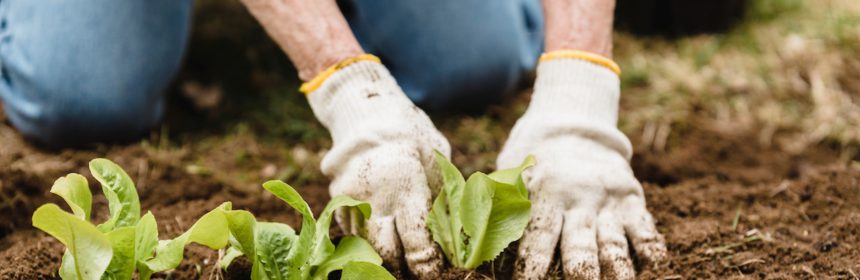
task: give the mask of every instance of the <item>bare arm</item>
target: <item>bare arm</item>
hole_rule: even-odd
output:
[[[308,81],[328,67],[344,59],[361,54],[363,51],[334,0],[241,0],[255,18],[259,21],[270,36],[286,53],[299,72],[299,77],[304,81]]]
[[[615,0],[544,0],[545,28],[545,52],[568,49],[587,51],[612,59],[612,32],[614,16]]]

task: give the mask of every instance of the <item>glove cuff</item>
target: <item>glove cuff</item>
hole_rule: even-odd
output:
[[[542,54],[539,60],[541,62],[559,59],[577,59],[587,61],[597,65],[602,66],[612,71],[617,75],[621,76],[621,69],[614,61],[606,57],[594,53],[576,50],[558,50]]]
[[[620,91],[620,82],[618,76],[609,69],[581,59],[564,58],[541,61],[537,68],[537,76],[531,101],[528,110],[558,114],[563,114],[565,118],[579,120],[596,125],[614,127],[616,126]]]
[[[407,110],[417,109],[403,92],[389,72],[380,62],[372,60],[353,61],[341,67],[334,67],[335,70],[324,79],[315,90],[308,92],[307,97],[311,107],[316,117],[330,132],[335,143],[353,131],[361,131],[364,127],[374,123],[378,126],[390,124]]]
[[[357,56],[348,58],[341,61],[336,64],[329,67],[318,74],[311,80],[302,84],[299,90],[303,93],[307,95],[316,90],[325,82],[328,78],[339,70],[348,66],[351,64],[362,61],[370,61],[378,63],[381,63],[381,60],[377,57],[373,55],[369,54],[362,54]]]
[[[570,131],[587,138],[591,138],[617,151],[629,159],[632,154],[632,149],[629,141],[626,136],[617,129],[620,92],[620,78],[612,68],[589,59],[567,56],[554,57],[547,59],[545,54],[537,68],[537,76],[531,101],[525,117],[535,118],[549,127],[551,132]]]

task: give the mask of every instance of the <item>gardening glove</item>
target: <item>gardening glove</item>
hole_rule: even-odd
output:
[[[431,185],[437,189],[441,182],[434,158],[434,149],[450,158],[450,145],[444,137],[434,126],[429,117],[409,100],[386,68],[373,55],[362,55],[344,61],[330,68],[302,87],[317,118],[329,131],[333,140],[333,147],[322,160],[321,171],[333,179],[330,188],[331,195],[346,195],[369,202],[372,207],[372,216],[366,223],[351,211],[339,211],[335,216],[344,232],[365,236],[392,269],[397,269],[404,254],[410,270],[422,279],[437,277],[442,270],[442,255],[432,239],[425,222],[431,203]]]
[[[642,187],[633,174],[629,165],[632,149],[628,138],[616,128],[620,89],[617,65],[610,60],[590,53],[575,51],[557,51],[542,55],[537,71],[537,76],[531,101],[527,110],[515,125],[497,161],[498,169],[515,167],[528,155],[535,155],[537,164],[523,173],[533,205],[529,225],[519,245],[515,279],[540,279],[546,277],[557,245],[560,244],[563,270],[566,279],[634,279],[635,273],[628,248],[628,239],[641,263],[652,263],[662,258],[666,251],[663,238],[655,227],[653,218],[646,208]]]

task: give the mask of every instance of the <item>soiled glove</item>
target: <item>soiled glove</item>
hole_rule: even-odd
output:
[[[377,250],[389,266],[398,269],[405,250],[405,259],[411,271],[422,279],[437,277],[442,267],[442,255],[432,239],[425,222],[431,202],[431,185],[438,188],[440,181],[436,169],[433,150],[438,150],[445,155],[450,156],[450,147],[446,139],[434,126],[428,116],[408,99],[388,71],[375,57],[365,55],[337,64],[303,87],[312,108],[319,121],[328,128],[333,139],[333,147],[322,160],[322,172],[333,179],[330,188],[331,195],[348,195],[356,199],[367,201],[372,205],[372,216],[366,224],[349,211],[340,211],[335,216],[344,231],[365,236]]]
[[[619,96],[619,78],[614,71],[618,69],[611,60],[580,52],[553,52],[542,56],[531,102],[526,112],[516,124],[497,161],[499,168],[514,167],[531,153],[538,163],[523,174],[533,205],[530,223],[519,246],[515,279],[540,279],[546,276],[557,245],[561,248],[562,265],[566,279],[633,279],[636,274],[628,251],[628,237],[641,262],[654,262],[666,255],[663,238],[656,229],[652,217],[646,208],[642,187],[633,174],[628,162],[632,154],[630,141],[616,127]]]

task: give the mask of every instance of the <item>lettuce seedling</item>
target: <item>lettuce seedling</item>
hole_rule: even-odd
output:
[[[185,245],[191,242],[196,242],[214,248],[220,248],[226,246],[229,234],[226,230],[226,226],[218,226],[224,221],[211,213],[204,216],[187,232],[176,239],[159,241],[156,220],[150,211],[141,217],[139,199],[133,182],[123,169],[107,159],[95,159],[88,164],[93,175],[101,184],[102,190],[108,201],[110,216],[108,220],[98,225],[93,225],[90,221],[92,197],[86,178],[78,174],[72,173],[55,181],[50,191],[64,199],[73,213],[64,212],[55,204],[47,204],[40,207],[34,212],[32,219],[34,226],[54,237],[66,246],[59,273],[62,279],[90,280],[103,279],[132,279],[134,272],[138,270],[138,279],[148,280],[152,273],[172,269],[179,265]]]
[[[334,210],[341,207],[354,207],[366,220],[371,214],[370,205],[366,202],[358,201],[346,196],[336,196],[331,200],[316,220],[313,215],[309,206],[294,188],[281,181],[270,181],[263,184],[264,188],[285,202],[303,216],[301,231],[298,235],[289,225],[279,223],[257,222],[252,214],[246,211],[230,210],[226,206],[222,212],[231,232],[230,245],[221,261],[222,268],[226,268],[238,256],[245,255],[252,264],[251,280],[294,279],[298,280],[311,279],[318,280],[327,279],[330,273],[337,270],[342,270],[342,279],[395,279],[381,265],[382,259],[368,242],[361,238],[352,236],[342,238],[336,247],[329,238],[329,228]]]
[[[492,260],[512,242],[520,239],[529,220],[531,205],[521,174],[524,170],[534,164],[534,159],[530,156],[518,167],[497,171],[488,175],[478,172],[472,175],[466,180],[454,165],[440,153],[436,152],[436,160],[443,179],[443,186],[432,207],[427,219],[427,224],[435,241],[439,244],[446,256],[453,266],[468,269],[474,269],[484,262]]]

